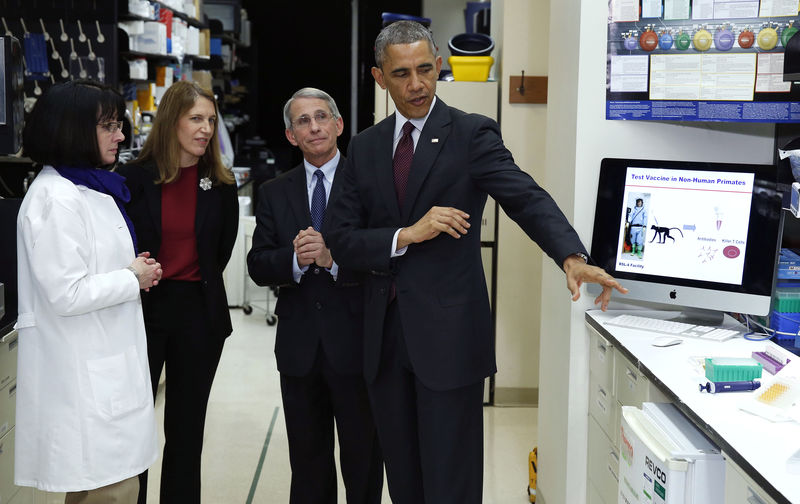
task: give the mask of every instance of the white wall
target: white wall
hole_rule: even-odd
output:
[[[500,88],[500,120],[504,141],[513,154],[518,165],[541,183],[544,173],[545,130],[548,105],[508,104],[508,91],[509,74],[547,75],[548,20],[549,0],[495,0],[492,4],[492,35],[495,40],[495,49],[491,55],[496,59],[490,78],[497,78]],[[539,332],[542,252],[501,210],[498,226],[497,319],[497,356],[498,370],[495,386],[499,388],[523,388],[536,389],[539,385]],[[451,36],[465,32],[463,11],[467,0],[427,0],[423,6],[423,16],[431,18],[431,27],[441,55],[446,61],[450,53],[446,43]]]
[[[497,317],[496,331],[498,369],[495,386],[499,388],[539,388],[539,328],[541,297],[542,252],[518,226],[501,211],[498,224]],[[498,37],[501,54],[494,56],[499,60],[501,124],[504,142],[512,153],[517,164],[542,185],[544,176],[544,160],[548,106],[544,104],[510,104],[508,94],[510,75],[520,75],[523,70],[527,76],[547,76],[548,64],[549,0],[496,0],[493,4],[493,15],[503,22]]]
[[[644,158],[771,163],[774,126],[765,124],[683,123],[605,120],[606,35],[609,3],[595,0],[553,0],[550,4],[550,33],[577,33],[580,39],[565,36],[551,40],[549,55],[549,83],[546,162],[544,184],[570,219],[587,247],[590,243],[600,159],[604,157],[639,157]],[[567,296],[547,294],[563,291],[563,273],[544,260],[541,312],[549,315],[541,320],[539,419],[539,453],[538,496],[544,503],[585,502],[588,383],[588,337],[584,329],[583,312],[592,306],[586,295],[576,303],[569,303]]]

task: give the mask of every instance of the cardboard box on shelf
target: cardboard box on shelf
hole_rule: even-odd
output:
[[[212,76],[211,72],[207,71],[192,71],[192,79],[197,83],[203,88],[208,90],[212,90]]]

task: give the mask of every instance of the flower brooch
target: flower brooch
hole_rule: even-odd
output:
[[[200,179],[199,186],[202,190],[206,191],[212,188],[212,180],[208,177],[202,177],[204,178]]]

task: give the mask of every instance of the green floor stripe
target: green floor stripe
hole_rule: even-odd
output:
[[[246,503],[247,504],[252,504],[255,493],[265,459],[267,451],[278,414],[279,408],[275,407],[268,431],[266,437],[259,460],[253,479]]]

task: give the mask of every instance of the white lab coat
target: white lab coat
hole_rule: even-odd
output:
[[[139,286],[132,272],[124,268],[136,257],[128,229],[112,197],[70,182],[48,166],[37,176],[24,199],[17,219],[19,313],[16,327],[19,331],[16,421],[15,484],[50,491],[75,491],[99,488],[144,472],[158,457],[158,445]]]

